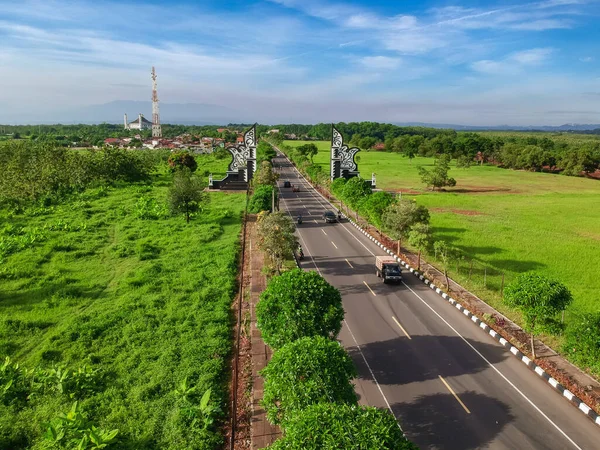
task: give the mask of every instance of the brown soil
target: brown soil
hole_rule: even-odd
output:
[[[473,194],[492,194],[496,193],[511,194],[517,194],[522,192],[508,187],[496,186],[490,186],[468,185],[460,184],[459,188],[446,188],[445,190],[448,192],[458,193]]]
[[[230,419],[224,428],[226,442],[225,448],[230,450],[233,421],[231,416],[235,408],[236,414],[234,443],[233,448],[237,450],[246,450],[251,448],[251,414],[252,400],[251,396],[252,376],[251,341],[249,334],[249,324],[250,306],[248,301],[250,293],[250,256],[249,241],[247,237],[252,224],[248,224],[244,241],[245,248],[243,266],[243,279],[238,279],[238,283],[241,283],[242,292],[241,313],[242,323],[238,323],[240,301],[239,292],[232,305],[232,313],[236,319],[234,330],[234,341],[232,365],[232,374],[229,387],[230,395]],[[235,361],[236,353],[238,358],[238,377],[235,392],[237,396],[237,404],[233,407],[234,401]],[[239,350],[237,346],[239,332]]]
[[[461,215],[474,216],[481,215],[485,214],[478,211],[469,210],[465,210],[446,208],[431,208],[431,211],[438,212],[450,212]]]

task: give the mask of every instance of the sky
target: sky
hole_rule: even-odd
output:
[[[116,101],[149,101],[151,94],[150,68],[156,66],[160,102],[172,104],[197,103],[227,108],[234,119],[267,123],[302,123],[358,121],[446,123],[464,125],[558,125],[566,123],[600,123],[600,0],[483,1],[467,0],[414,1],[408,0],[256,0],[140,1],[133,2],[0,0],[0,123],[51,122],[53,117],[76,122],[84,108]],[[170,123],[163,113],[162,123]]]

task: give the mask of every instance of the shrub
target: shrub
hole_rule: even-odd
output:
[[[263,211],[271,211],[272,202],[272,198],[274,189],[273,186],[267,185],[260,185],[255,189],[253,194],[249,202],[248,209],[249,212],[254,214]],[[277,202],[277,196],[275,192],[276,197],[274,202]]]
[[[320,403],[308,407],[291,417],[285,428],[285,435],[269,447],[270,450],[326,450],[349,449],[390,450],[415,450],[419,448],[406,439],[392,414],[388,411],[372,407],[342,404]]]
[[[357,398],[350,380],[356,377],[356,370],[350,357],[339,343],[320,336],[302,338],[285,345],[275,352],[271,360],[261,373],[265,378],[263,402],[270,422],[275,424],[284,423],[295,413],[315,403],[328,402],[345,403],[357,405]]]
[[[172,213],[184,213],[187,222],[189,223],[191,214],[198,211],[203,204],[209,202],[209,197],[203,190],[203,186],[200,180],[196,177],[191,176],[191,171],[187,168],[183,168],[175,173],[173,184],[169,190],[168,199]]]
[[[259,328],[266,343],[274,348],[279,348],[287,343],[306,336],[320,336],[335,338],[339,332],[344,315],[340,292],[328,283],[317,273],[313,271],[306,272],[299,269],[294,269],[272,279],[267,288],[261,295],[256,314]]]
[[[583,367],[589,367],[596,373],[600,373],[600,313],[587,314],[579,318],[567,327],[565,339],[562,349],[571,361]]]
[[[351,177],[345,185],[342,192],[342,196],[345,201],[353,208],[358,209],[367,196],[371,195],[372,191],[370,184],[363,179],[359,177]]]
[[[281,268],[285,259],[293,257],[293,253],[298,246],[297,238],[294,233],[295,231],[295,226],[290,216],[283,212],[277,212],[277,213],[261,215],[258,223],[259,243],[259,248],[269,255],[277,273],[281,273]]]
[[[197,168],[197,163],[194,157],[189,152],[183,151],[179,151],[171,154],[168,159],[168,163],[172,170],[180,169],[184,167],[188,168],[191,172],[195,172]]]

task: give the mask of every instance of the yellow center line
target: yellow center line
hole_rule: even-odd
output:
[[[457,394],[456,394],[445,380],[439,375],[438,376],[440,379],[451,393],[456,399],[468,414],[470,414],[471,413],[469,409],[466,406],[460,399]]]
[[[326,230],[321,229],[322,232],[326,235],[328,234],[324,231]]]
[[[333,241],[331,241],[332,245],[337,249],[338,248]]]
[[[396,319],[393,315],[392,318],[398,326],[403,332],[410,341],[412,339],[405,329],[402,326],[397,319]]]
[[[351,268],[354,268],[350,262],[349,263],[348,259],[345,259],[348,264]]]
[[[372,296],[376,296],[376,294],[374,292],[366,282],[367,281],[363,281],[363,282],[371,292],[374,295]]]

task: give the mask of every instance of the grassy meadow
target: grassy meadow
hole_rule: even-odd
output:
[[[48,422],[69,411],[75,399],[87,419],[103,430],[119,429],[115,449],[190,449],[219,448],[223,441],[212,419],[226,416],[232,321],[230,307],[236,288],[239,241],[245,198],[244,194],[210,193],[210,203],[187,225],[183,216],[171,216],[166,209],[166,194],[172,178],[168,172],[155,175],[150,183],[91,188],[60,204],[48,207],[32,207],[22,212],[0,211],[0,366],[6,355],[23,368],[67,368],[73,370],[86,366],[92,374],[80,390],[69,391],[59,375],[46,383],[46,389],[28,397],[26,403],[0,402],[0,449],[50,448],[43,437]],[[210,413],[198,415],[190,404],[211,388]],[[226,167],[228,161],[215,163],[210,155],[198,159],[198,172]]]
[[[433,166],[433,159],[417,157],[412,160],[394,152],[359,152],[359,168],[364,178],[369,179],[372,172],[376,173],[378,189],[404,193],[430,209],[434,238],[447,240],[462,250],[467,258],[451,268],[451,275],[481,295],[496,307],[515,319],[515,314],[507,310],[500,302],[501,273],[507,283],[519,272],[536,270],[559,279],[568,286],[574,296],[574,302],[567,312],[566,321],[572,314],[600,311],[600,279],[598,272],[600,261],[600,182],[597,180],[549,174],[508,170],[490,166],[473,166],[467,169],[452,168],[449,175],[456,179],[458,185],[443,192],[432,192],[425,189],[417,172],[417,166]],[[314,161],[323,165],[325,172],[329,170],[329,142],[316,142],[320,150]],[[287,145],[298,146],[306,143],[301,141],[286,141]]]

